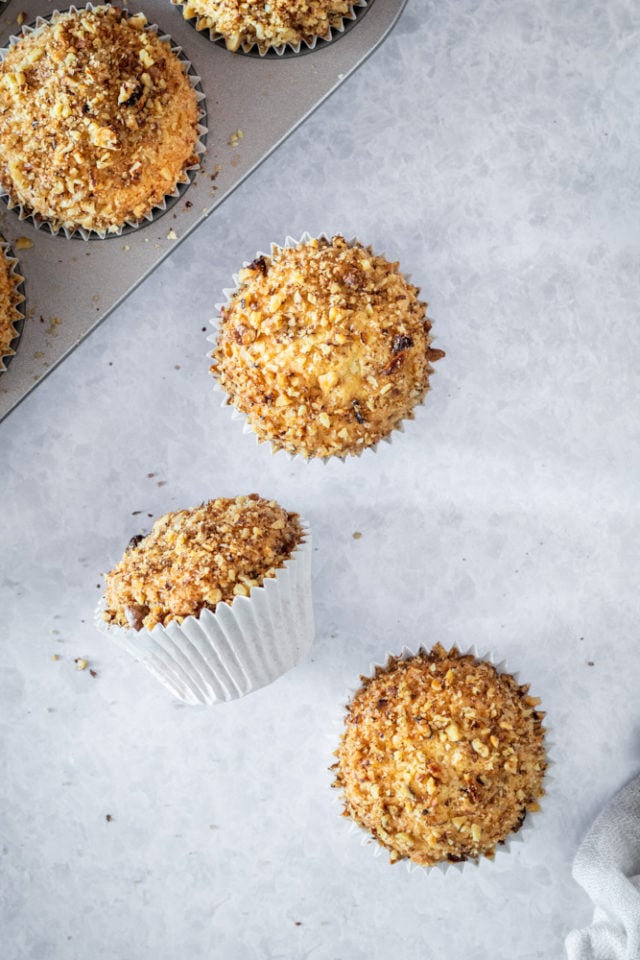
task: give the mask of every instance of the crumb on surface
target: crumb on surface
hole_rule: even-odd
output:
[[[396,264],[374,254],[371,249],[337,236],[330,240],[315,239],[291,248],[277,248],[272,256],[261,255],[239,273],[239,286],[222,310],[211,371],[236,407],[244,414],[260,439],[306,458],[355,455],[390,434],[424,397],[428,389],[432,363],[444,354],[432,348],[426,305],[418,299],[419,289],[406,281]]]
[[[198,102],[181,62],[147,25],[145,15],[128,16],[116,7],[100,6],[92,10],[56,14],[50,23],[24,36],[9,49],[0,67],[0,180],[14,202],[58,228],[116,231],[126,222],[139,222],[180,182],[187,182],[186,168],[196,164]]]
[[[335,785],[344,791],[345,812],[389,850],[392,863],[406,857],[423,866],[494,856],[496,846],[520,828],[527,813],[538,810],[546,764],[542,718],[538,698],[528,696],[528,686],[519,685],[511,675],[498,673],[493,665],[436,645],[430,652],[422,651],[408,659],[393,658],[371,678],[366,678],[348,706],[344,732],[338,749]]]
[[[166,625],[173,620],[180,622],[187,616],[198,616],[203,609],[214,610],[219,602],[231,603],[238,596],[248,597],[253,588],[261,586],[265,579],[274,577],[302,540],[303,531],[297,514],[287,512],[274,501],[267,501],[255,495],[212,500],[193,509],[169,513],[157,520],[146,537],[134,537],[122,560],[106,577],[104,618],[106,622],[137,630],[144,628],[150,630],[159,623]]]
[[[77,670],[81,671],[86,669],[88,665],[88,661],[84,658],[79,657],[74,660]]]

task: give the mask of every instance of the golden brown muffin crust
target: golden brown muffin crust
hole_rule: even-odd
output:
[[[128,17],[115,7],[105,6],[55,15],[51,23],[25,35],[10,49],[0,67],[0,181],[14,202],[59,228],[115,231],[126,222],[138,222],[188,177],[184,170],[198,161],[195,153],[198,111],[195,95],[180,59],[151,31],[144,29],[147,21],[143,14]]]
[[[542,784],[546,763],[542,722],[544,714],[537,710],[539,700],[528,695],[528,686],[520,686],[511,675],[498,673],[493,665],[436,645],[430,652],[421,651],[409,659],[391,658],[385,668],[377,668],[374,678],[366,678],[347,708],[346,726],[337,755],[335,786],[344,789],[345,816],[350,816],[389,849],[391,862],[407,857],[423,866],[493,856],[497,845],[520,828],[527,812],[539,809],[538,800],[544,793]]]
[[[13,273],[12,264],[0,245],[0,357],[11,356],[14,352],[10,344],[17,334],[14,324],[21,316],[18,305],[23,299],[17,289],[21,279]]]
[[[252,588],[261,586],[265,579],[274,577],[304,537],[298,515],[286,511],[274,501],[266,501],[254,493],[246,497],[214,499],[196,508],[167,514],[155,522],[149,535],[134,537],[119,564],[105,576],[106,581],[104,618],[106,622],[138,630],[144,627],[150,630],[158,623],[166,625],[173,620],[180,622],[187,616],[198,616],[202,609],[215,610],[217,603],[230,603],[238,596],[248,596]]]
[[[397,266],[359,244],[350,245],[339,235],[330,240],[317,239],[261,257],[239,273],[239,287],[221,313],[219,332],[211,370],[235,406],[245,414],[260,439],[304,457],[356,454],[389,434],[427,393],[432,362],[444,354],[432,348],[425,304],[418,299],[419,289],[406,281]]]
[[[183,5],[183,16],[188,19],[197,17],[197,30],[210,30],[223,36],[228,49],[235,51],[241,46],[258,46],[261,51],[287,44],[296,45],[302,41],[310,43],[317,37],[326,38],[330,29],[339,27],[351,9],[351,3],[346,0],[271,0],[267,3],[248,2],[244,0],[188,0]],[[180,0],[171,0],[176,4]]]

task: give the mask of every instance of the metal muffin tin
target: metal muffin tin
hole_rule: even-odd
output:
[[[374,51],[394,25],[407,0],[370,0],[368,7],[357,9],[358,18],[331,42],[294,56],[264,57],[230,53],[182,18],[182,10],[166,0],[131,0],[131,12],[141,11],[181,48],[199,76],[206,99],[208,135],[203,167],[169,210],[152,221],[122,236],[86,241],[51,235],[46,229],[36,229],[30,221],[20,221],[16,212],[0,204],[0,234],[11,244],[25,280],[27,317],[17,351],[0,377],[0,421],[100,323],[187,236],[222,203],[241,182]],[[18,16],[28,24],[70,4],[53,4],[48,0],[12,0],[0,3],[0,47],[6,47],[10,36],[19,33]],[[238,130],[243,136],[230,144]]]

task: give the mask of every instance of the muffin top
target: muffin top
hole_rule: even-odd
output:
[[[155,33],[144,28],[147,22],[143,14],[128,17],[116,7],[102,6],[95,9],[59,14],[11,47],[0,67],[0,182],[15,203],[57,228],[116,231],[126,222],[137,222],[187,177],[184,169],[196,163],[197,121],[198,111],[195,94],[181,62]]]
[[[261,586],[265,578],[274,577],[302,540],[304,534],[297,514],[287,512],[274,501],[267,501],[254,494],[247,496],[212,500],[196,508],[167,514],[156,521],[147,536],[136,536],[130,542],[120,563],[106,575],[104,618],[106,622],[138,630],[145,628],[150,630],[159,623],[165,626],[173,620],[180,623],[187,616],[198,616],[203,609],[215,610],[217,603],[231,602],[238,596],[248,596],[252,588]]]
[[[21,316],[18,305],[23,299],[17,289],[21,279],[13,271],[13,264],[0,244],[0,368],[2,357],[9,356],[14,353],[11,347],[11,343],[17,334],[14,324]]]
[[[315,239],[291,248],[276,249],[272,256],[261,256],[239,273],[239,285],[228,304],[222,308],[212,371],[234,405],[243,412],[260,439],[304,457],[356,454],[388,435],[424,396],[429,386],[430,362],[442,356],[442,351],[432,349],[425,304],[418,299],[419,290],[404,279],[397,266],[359,244],[350,245],[339,235],[330,240]]]
[[[272,0],[268,3],[248,3],[244,0],[187,0],[183,5],[184,18],[197,18],[197,30],[207,29],[224,37],[227,48],[235,52],[240,46],[249,47],[257,45],[261,52],[287,44],[296,45],[302,41],[310,43],[317,37],[326,38],[331,28],[340,26],[344,17],[349,14],[352,4],[346,0]],[[177,4],[181,0],[172,0]]]
[[[392,658],[362,685],[347,708],[346,727],[337,754],[335,785],[344,789],[345,813],[376,837],[390,852],[391,863],[406,857],[423,866],[494,856],[496,846],[520,828],[527,812],[537,810],[546,766],[542,713],[537,710],[538,699],[528,696],[528,686],[520,686],[512,676],[498,673],[492,664],[436,646],[429,652],[422,651],[409,659]]]

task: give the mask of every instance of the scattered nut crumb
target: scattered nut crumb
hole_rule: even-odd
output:
[[[24,250],[32,248],[34,245],[33,241],[29,238],[22,236],[16,239],[15,246],[16,250]]]
[[[53,654],[52,656],[52,660],[55,661],[59,661],[60,659],[60,655],[57,654]]]
[[[97,677],[97,671],[93,670],[95,669],[90,669],[89,672],[92,677],[95,678]]]
[[[88,665],[88,661],[83,658],[75,658],[74,662],[75,662],[77,670],[85,670]]]
[[[113,818],[111,814],[106,814],[105,817],[106,822],[112,822]]]
[[[244,135],[243,130],[239,129],[229,136],[228,145],[234,147],[238,146],[240,141],[243,139]]]
[[[354,540],[358,540],[362,538],[362,533],[358,531],[355,531],[352,536]]]
[[[178,238],[177,234],[173,228],[171,228],[167,234],[167,239],[170,240],[177,240]]]

